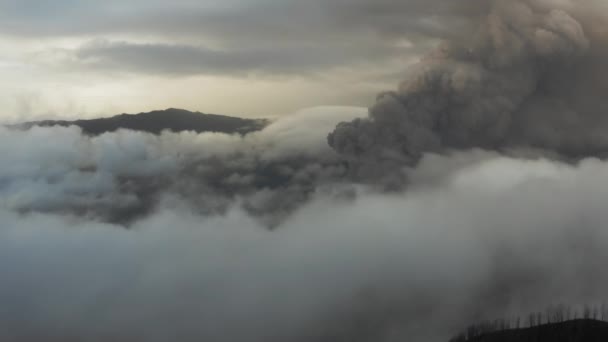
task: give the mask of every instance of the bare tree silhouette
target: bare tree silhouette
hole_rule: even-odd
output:
[[[562,304],[548,307],[544,312],[529,313],[525,319],[518,316],[510,318],[487,320],[470,326],[450,340],[450,342],[464,342],[477,339],[482,336],[490,334],[512,330],[517,330],[533,328],[572,321],[576,321],[580,320],[608,322],[608,304],[604,302],[603,303],[594,305],[586,304],[579,307],[573,307]],[[579,309],[582,314],[579,316]]]

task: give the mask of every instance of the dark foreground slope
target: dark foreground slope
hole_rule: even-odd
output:
[[[208,132],[215,132],[232,134],[236,133],[244,134],[259,130],[268,124],[268,120],[260,119],[249,119],[195,112],[172,108],[166,110],[135,114],[122,114],[107,118],[69,121],[55,121],[49,120],[24,123],[12,127],[17,128],[28,129],[34,126],[79,126],[86,135],[97,135],[122,129],[126,129],[158,134],[165,130],[176,132],[187,131],[194,131],[199,133]]]
[[[452,342],[552,342],[608,342],[608,323],[596,320],[584,320],[580,319],[558,323],[548,324],[528,328],[499,331],[482,335],[468,339],[463,337],[453,339]]]

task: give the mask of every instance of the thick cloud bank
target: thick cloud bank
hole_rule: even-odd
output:
[[[414,163],[426,152],[473,148],[498,149],[520,148],[539,149],[575,158],[605,154],[608,149],[606,114],[608,110],[608,101],[603,94],[608,88],[608,76],[605,65],[608,55],[608,37],[605,26],[608,16],[605,3],[598,1],[489,0],[487,13],[472,12],[468,21],[478,29],[457,34],[420,62],[397,90],[380,95],[377,102],[370,110],[369,117],[340,124],[329,137],[329,143],[339,152],[352,158],[387,159],[409,164]]]
[[[261,131],[244,136],[209,133],[202,134],[165,132],[159,137],[153,135],[124,130],[91,138],[81,134],[80,130],[74,127],[33,128],[27,131],[0,129],[0,153],[4,159],[0,171],[0,206],[21,212],[56,212],[80,215],[108,222],[127,224],[154,211],[161,202],[177,197],[185,199],[202,214],[224,213],[233,202],[240,202],[248,211],[272,226],[317,191],[335,191],[346,172],[345,162],[325,143],[325,136],[338,122],[365,115],[364,109],[345,107],[323,107],[302,111],[278,120]]]
[[[163,206],[127,229],[71,216],[52,214],[20,214],[4,208],[0,213],[0,268],[3,274],[1,321],[2,340],[95,341],[176,341],[446,341],[450,335],[472,321],[543,309],[550,304],[595,302],[605,298],[608,281],[604,271],[608,256],[607,212],[604,205],[608,200],[608,164],[591,158],[575,166],[542,160],[522,161],[479,151],[447,157],[426,156],[418,169],[409,172],[416,185],[404,194],[383,195],[359,188],[357,198],[339,198],[322,193],[271,232],[235,204],[225,215],[201,215],[177,203]]]

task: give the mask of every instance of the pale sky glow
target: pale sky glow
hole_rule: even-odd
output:
[[[304,2],[292,0],[174,1],[115,1],[63,0],[50,2],[45,0],[0,0],[0,70],[3,76],[0,80],[0,122],[12,122],[45,118],[67,118],[101,116],[176,107],[206,112],[246,116],[276,116],[317,105],[368,105],[379,91],[394,88],[404,70],[445,33],[437,24],[437,15],[443,13],[438,6],[421,7],[418,0],[410,1],[406,6],[385,1],[355,0],[317,0]]]

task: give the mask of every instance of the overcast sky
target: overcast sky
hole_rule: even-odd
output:
[[[469,1],[386,0],[134,0],[130,1],[114,0],[0,0],[0,99],[2,121],[30,120],[36,118],[85,117],[177,107],[208,112],[247,116],[273,116],[316,105],[369,105],[378,91],[394,88],[407,66],[414,62],[440,38],[450,33],[444,27],[458,25],[458,12],[449,7]]]

